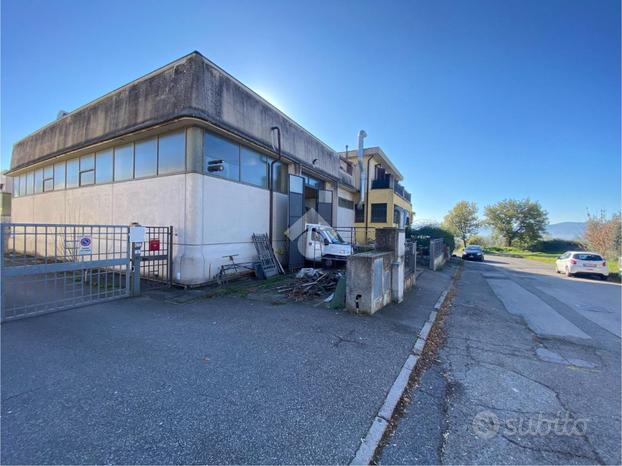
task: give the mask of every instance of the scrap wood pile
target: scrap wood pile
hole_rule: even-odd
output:
[[[316,297],[331,297],[342,274],[342,272],[310,268],[303,268],[297,274],[295,279],[289,283],[276,288],[277,292],[286,294],[288,298],[298,301]]]

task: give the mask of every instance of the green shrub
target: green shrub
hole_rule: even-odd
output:
[[[408,228],[406,231],[407,238],[416,240],[419,245],[424,248],[429,248],[429,243],[430,239],[443,238],[445,245],[448,246],[450,254],[455,250],[455,239],[452,233],[447,230],[437,226],[429,225],[415,228]]]
[[[552,239],[548,240],[542,240],[535,243],[528,249],[531,251],[537,252],[556,253],[561,253],[572,250],[584,250],[583,246],[580,242],[571,240],[557,239]]]

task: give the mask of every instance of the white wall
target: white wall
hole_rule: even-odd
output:
[[[251,237],[252,233],[267,233],[269,228],[269,190],[199,174],[190,173],[44,193],[13,199],[12,222],[33,223],[61,223],[127,225],[133,221],[145,225],[174,226],[174,253],[173,276],[176,281],[190,285],[208,282],[217,274],[221,265],[229,262],[227,255],[236,254],[235,262],[248,262],[256,260],[257,256]],[[281,260],[285,260],[285,241],[284,232],[287,227],[287,194],[274,193],[274,214],[273,230],[275,251]]]
[[[353,227],[354,223],[354,210],[341,207],[337,206],[337,221],[334,226],[341,227]],[[346,190],[339,188],[339,197],[353,201],[354,201],[354,194]],[[336,202],[338,206],[338,198],[335,202]]]

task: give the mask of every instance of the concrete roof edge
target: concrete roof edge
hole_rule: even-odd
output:
[[[319,143],[326,149],[331,152],[336,153],[336,151],[323,141],[302,126],[289,116],[232,75],[199,52],[195,50],[191,52],[123,85],[67,113],[60,118],[54,120],[41,127],[20,139],[13,144],[14,146],[34,135],[72,115],[113,95],[132,85],[156,75],[187,60],[193,56],[197,56],[227,76],[252,94],[257,98],[280,114],[294,125]]]
[[[398,181],[403,181],[403,176],[387,155],[384,152],[381,147],[377,146],[370,147],[364,148],[364,156],[376,154],[380,156],[394,174]],[[338,152],[339,156],[345,155],[345,157],[350,159],[357,157],[357,152],[356,148],[355,150],[348,150],[348,152]]]
[[[229,73],[221,67],[203,55],[199,52],[192,52],[198,54],[201,58],[209,64],[214,67],[227,76],[246,90],[248,91],[261,101],[273,109],[301,130],[317,141],[328,150],[336,154],[337,152],[327,144],[297,122],[291,117],[260,95],[258,93],[248,86]]]
[[[29,134],[21,138],[13,144],[14,146],[60,121],[77,112],[111,96],[132,85],[156,75],[186,60],[192,56],[197,55],[203,58],[206,58],[197,51],[193,51],[160,67],[108,92],[107,93],[84,104],[56,119],[48,123]]]

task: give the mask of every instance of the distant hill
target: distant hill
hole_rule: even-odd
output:
[[[563,239],[568,240],[572,240],[580,238],[585,233],[586,223],[584,222],[559,222],[561,223],[549,224],[547,228],[546,236],[553,238]]]

